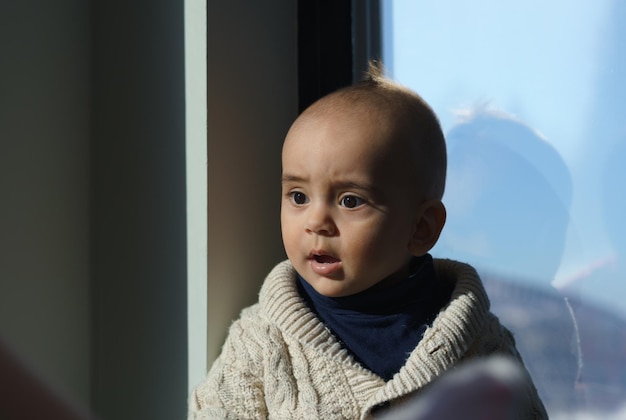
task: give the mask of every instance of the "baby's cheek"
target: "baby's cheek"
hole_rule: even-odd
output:
[[[355,246],[355,252],[365,265],[370,265],[379,264],[381,260],[385,260],[391,252],[389,248],[389,241],[382,235],[374,233],[362,236]]]
[[[282,230],[282,234],[283,244],[288,257],[288,258],[292,259],[297,252],[298,248],[298,236],[293,230],[288,227],[290,226],[284,226]]]
[[[371,233],[363,243],[368,245],[362,247],[362,254],[364,258],[372,267],[372,269],[379,269],[384,270],[384,274],[391,274],[386,271],[395,270],[405,262],[409,252],[408,247],[408,237],[406,232],[401,232],[390,229],[388,230],[381,230]]]

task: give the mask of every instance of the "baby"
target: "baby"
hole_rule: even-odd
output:
[[[220,356],[211,367],[206,380],[191,395],[189,418],[278,419],[366,419],[417,394],[444,373],[467,360],[495,355],[507,355],[523,366],[511,334],[489,311],[489,301],[475,269],[461,262],[433,259],[428,253],[437,242],[447,215],[442,200],[446,170],[445,140],[435,113],[417,94],[385,78],[374,65],[362,82],[327,95],[309,107],[295,120],[286,137],[282,153],[282,198],[281,215],[282,237],[288,260],[277,265],[268,275],[260,291],[258,303],[246,309],[231,327]],[[548,418],[529,375],[524,371],[526,383],[514,416],[520,419]]]

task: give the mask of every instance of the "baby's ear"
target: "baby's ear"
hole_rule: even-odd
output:
[[[433,199],[422,204],[418,210],[415,221],[414,230],[410,239],[409,248],[410,253],[416,256],[421,256],[427,253],[437,242],[446,220],[446,210],[441,200]]]

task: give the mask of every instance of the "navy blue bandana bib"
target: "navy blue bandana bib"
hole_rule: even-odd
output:
[[[410,354],[422,338],[426,329],[433,321],[443,306],[449,301],[452,291],[450,287],[437,281],[432,258],[429,254],[421,257],[414,257],[410,263],[409,277],[384,288],[374,287],[350,296],[334,298],[324,296],[318,293],[299,275],[297,283],[299,292],[310,308],[363,366],[387,381],[391,379],[402,367]]]

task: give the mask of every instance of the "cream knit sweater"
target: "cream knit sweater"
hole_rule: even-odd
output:
[[[410,394],[418,391],[464,359],[495,354],[509,354],[521,362],[512,336],[489,311],[489,302],[476,271],[468,265],[448,260],[434,260],[439,280],[455,284],[450,303],[443,308],[416,348],[412,351],[404,367],[388,383],[359,365],[308,308],[298,293],[295,283],[296,273],[289,261],[282,262],[271,271],[260,291],[258,303],[242,311],[240,318],[232,324],[221,354],[211,368],[205,381],[194,390],[190,399],[189,420],[210,419],[370,419],[374,408],[382,404],[398,404]],[[543,419],[548,417],[529,376],[527,390],[516,419]]]

